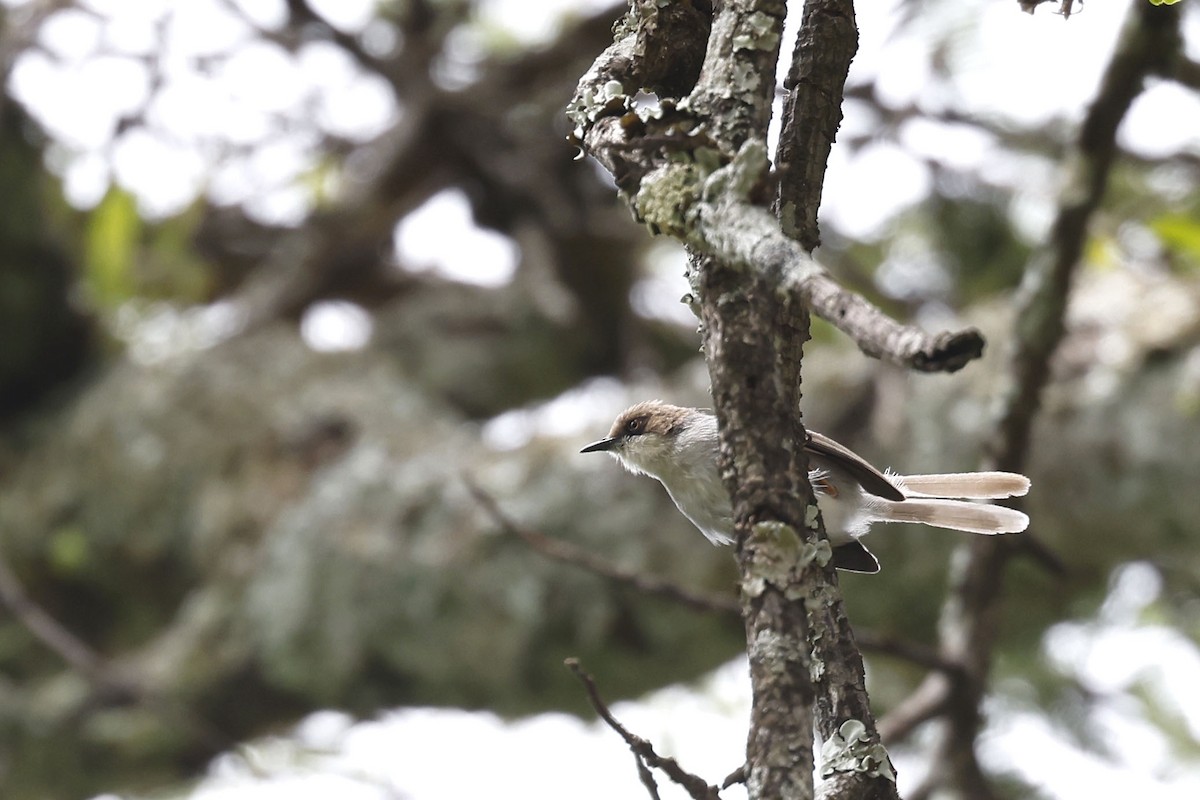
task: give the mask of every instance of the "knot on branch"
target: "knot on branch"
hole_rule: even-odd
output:
[[[968,328],[961,331],[948,331],[925,338],[904,358],[913,369],[928,372],[955,372],[982,355],[985,344],[985,340],[981,332],[974,328]]]

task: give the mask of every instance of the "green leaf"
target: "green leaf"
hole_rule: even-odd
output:
[[[1150,228],[1158,237],[1165,247],[1184,257],[1194,266],[1200,266],[1200,219],[1182,214],[1169,214],[1158,218],[1150,223]]]
[[[137,210],[136,202],[132,195],[114,186],[89,216],[85,237],[86,282],[94,301],[101,307],[113,307],[134,295],[134,264],[142,231],[142,222]]]
[[[55,530],[50,537],[48,552],[50,562],[57,573],[66,575],[78,573],[87,565],[89,558],[89,541],[83,529],[76,525],[66,525]]]

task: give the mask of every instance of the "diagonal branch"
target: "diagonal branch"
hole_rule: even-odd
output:
[[[581,569],[648,595],[678,603],[695,611],[740,616],[741,606],[735,598],[691,590],[665,579],[620,566],[597,554],[519,523],[501,509],[496,499],[468,478],[463,478],[465,485],[484,511],[504,532],[519,539],[536,552],[549,559]],[[865,651],[895,658],[936,671],[952,671],[958,668],[956,664],[946,661],[937,650],[922,644],[866,629],[858,628],[854,633],[858,647]]]
[[[840,286],[820,264],[797,242],[784,235],[774,217],[762,207],[734,200],[699,208],[701,230],[723,258],[750,271],[756,271],[778,286],[780,292],[795,296],[813,312],[852,338],[865,354],[906,368],[927,372],[954,372],[982,355],[985,342],[981,333],[974,328],[934,334],[897,322],[861,295]]]
[[[17,622],[46,647],[60,657],[74,670],[96,685],[110,683],[111,676],[106,669],[103,660],[95,651],[30,598],[4,558],[0,555],[0,604],[7,608]]]
[[[617,565],[585,549],[519,524],[504,513],[494,498],[469,479],[463,478],[468,490],[490,518],[506,532],[520,539],[535,551],[552,560],[578,567],[592,573],[635,589],[640,592],[673,601],[696,610],[725,613],[738,613],[740,607],[735,599],[692,591],[666,580]]]
[[[570,657],[563,662],[584,685],[591,705],[604,722],[624,740],[637,759],[639,776],[653,798],[657,798],[657,788],[647,767],[660,769],[674,782],[686,790],[689,796],[697,800],[720,800],[719,789],[700,777],[683,769],[674,758],[659,756],[650,742],[629,732],[613,715],[600,696],[593,677],[583,669],[578,659]]]
[[[1018,298],[1019,308],[1014,331],[1015,347],[1010,359],[1011,383],[1004,394],[984,468],[1023,472],[1031,441],[1031,429],[1050,370],[1050,361],[1063,336],[1065,312],[1074,275],[1082,255],[1091,219],[1103,198],[1118,150],[1116,132],[1147,77],[1162,71],[1179,50],[1179,10],[1137,2],[1084,121],[1066,173],[1065,185],[1047,249],[1030,263]],[[1015,545],[998,537],[965,545],[965,556],[952,560],[951,589],[940,623],[943,656],[961,665],[961,670],[949,675],[946,725],[938,750],[941,763],[932,772],[964,796],[986,798],[994,796],[975,755],[974,745],[982,723],[980,711],[999,623],[1004,566]],[[944,680],[943,676],[931,676],[928,682]]]
[[[184,703],[163,696],[140,684],[137,675],[118,668],[67,628],[28,595],[17,576],[0,553],[0,605],[7,609],[18,623],[46,647],[64,660],[69,668],[81,675],[91,686],[91,696],[84,699],[77,710],[81,715],[94,709],[133,703],[148,708],[163,719],[164,725],[188,727],[203,742],[215,751],[229,747],[233,741],[208,721]]]
[[[697,26],[659,17],[648,0],[640,0],[617,29],[617,38],[582,78],[567,112],[575,127],[572,139],[611,173],[637,215],[655,231],[664,232],[728,266],[777,284],[853,339],[866,354],[919,371],[955,371],[982,354],[984,339],[975,329],[933,335],[895,321],[863,297],[839,285],[801,244],[784,235],[778,220],[766,209],[771,191],[763,132],[773,94],[773,64],[766,55],[777,53],[781,25],[775,25],[770,3],[726,3],[715,17],[706,60],[691,94],[660,96],[659,107],[649,111],[636,109],[633,98],[642,87],[669,89],[663,85],[661,58],[647,64],[637,56],[649,49],[674,51],[682,61],[695,61]],[[764,82],[750,78],[771,71],[770,91],[758,92]],[[721,66],[721,57],[735,62]]]

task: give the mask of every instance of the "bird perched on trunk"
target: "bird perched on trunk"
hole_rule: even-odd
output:
[[[845,570],[872,573],[879,571],[877,558],[858,541],[874,522],[912,522],[980,534],[1016,533],[1025,530],[1029,521],[1025,513],[1002,506],[970,502],[1025,495],[1031,483],[1025,476],[1007,472],[973,472],[901,476],[881,472],[856,453],[826,436],[811,431],[804,446],[809,462],[809,478],[820,506],[836,567]],[[581,452],[608,452],[633,473],[650,475],[662,483],[678,509],[715,545],[733,542],[733,508],[718,471],[718,423],[713,411],[650,401],[631,406],[616,419],[607,437],[585,447]]]

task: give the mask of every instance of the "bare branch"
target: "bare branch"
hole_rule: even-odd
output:
[[[568,542],[548,536],[541,532],[518,524],[502,511],[494,498],[469,479],[464,477],[467,488],[489,517],[506,532],[517,537],[538,553],[552,560],[571,565],[653,596],[671,600],[700,611],[736,614],[741,611],[736,599],[691,591],[669,581],[616,565],[606,559]]]
[[[1028,267],[1018,300],[1018,316],[1014,331],[1015,348],[1010,359],[1011,384],[1003,396],[984,468],[1023,472],[1031,440],[1030,433],[1050,371],[1050,361],[1063,335],[1065,310],[1092,216],[1101,203],[1118,150],[1115,133],[1148,76],[1165,70],[1179,50],[1179,9],[1139,3],[1132,13],[1084,122],[1066,172],[1066,179],[1048,249],[1035,258]],[[951,676],[945,694],[946,725],[939,747],[938,780],[951,784],[960,795],[982,798],[995,796],[978,762],[974,748],[981,723],[980,711],[999,623],[1004,566],[1015,545],[997,538],[965,545],[966,557],[952,560],[951,589],[940,624],[942,654],[962,666],[962,671]]]
[[[650,742],[629,732],[612,714],[600,696],[593,677],[583,669],[578,659],[570,657],[563,662],[584,685],[591,705],[601,719],[625,741],[638,760],[639,775],[653,797],[657,797],[657,788],[646,767],[659,768],[674,782],[686,790],[694,800],[720,800],[718,787],[709,784],[702,778],[683,769],[674,758],[659,756]]]
[[[741,616],[741,606],[735,598],[693,591],[665,579],[623,567],[587,550],[516,522],[500,508],[496,499],[468,478],[464,478],[464,484],[488,516],[505,532],[518,538],[536,552],[549,559],[575,567],[649,595],[672,601],[697,611]],[[937,671],[953,671],[958,667],[944,659],[932,648],[867,629],[856,629],[854,635],[859,647],[863,650],[900,659]]]
[[[949,694],[949,682],[944,674],[935,673],[927,676],[920,686],[879,721],[878,728],[881,738],[888,746],[892,746],[904,740],[917,728],[924,723],[940,716],[946,711]]]
[[[760,272],[782,292],[799,297],[809,309],[851,337],[865,354],[908,368],[928,372],[939,371],[954,372],[982,355],[985,340],[977,329],[929,334],[916,327],[901,325],[859,294],[841,287],[799,243],[785,236],[774,218],[762,207],[734,201],[702,207],[699,212],[702,229],[707,231],[712,244],[731,262]]]
[[[744,764],[733,771],[724,779],[720,788],[724,789],[737,784],[743,784],[747,781],[746,765]]]
[[[93,683],[107,683],[110,679],[102,659],[94,650],[55,619],[38,604],[30,598],[4,558],[0,554],[0,604],[7,608],[17,622],[50,650],[63,659],[72,669],[88,678]]]
[[[158,694],[141,685],[137,677],[114,666],[29,597],[15,573],[0,553],[0,604],[7,608],[17,622],[50,650],[63,659],[70,669],[81,675],[91,686],[92,692],[75,711],[84,715],[95,709],[119,705],[136,704],[149,708],[167,724],[190,728],[201,741],[216,751],[230,746],[233,741],[209,722],[184,704]]]
[[[820,205],[827,162],[842,116],[843,94],[850,63],[857,50],[857,32],[852,0],[807,0],[789,70],[784,82],[785,95],[782,126],[776,161],[780,176],[776,208],[784,232],[796,239],[810,252],[821,243],[816,216]]]

